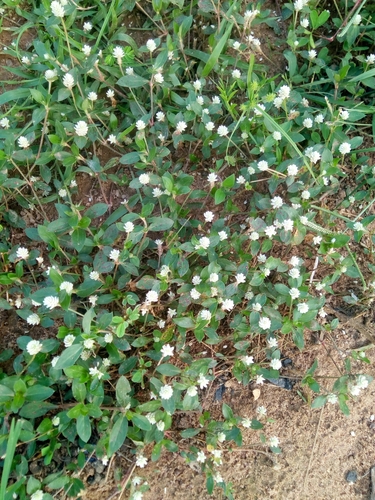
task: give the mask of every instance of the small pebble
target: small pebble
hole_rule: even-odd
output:
[[[357,472],[355,471],[349,471],[346,475],[346,477],[345,478],[347,482],[352,484],[356,482],[358,477]]]

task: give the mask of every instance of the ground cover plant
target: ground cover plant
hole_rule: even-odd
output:
[[[12,35],[12,41],[0,50],[18,64],[8,67],[15,80],[4,82],[0,98],[1,310],[15,310],[28,332],[17,339],[17,349],[5,349],[0,355],[4,367],[0,374],[1,449],[3,478],[0,497],[36,500],[78,496],[84,485],[77,474],[93,455],[107,465],[125,443],[131,444],[133,463],[130,473],[119,481],[119,492],[139,500],[148,487],[138,476],[149,461],[156,461],[164,450],[181,453],[188,463],[196,462],[207,478],[207,490],[221,489],[224,497],[233,498],[232,487],[222,479],[223,450],[242,443],[241,428],[252,428],[265,449],[278,454],[283,449],[278,437],[267,434],[267,409],[260,405],[252,418],[237,415],[224,403],[220,421],[202,409],[202,403],[220,373],[227,370],[244,386],[278,378],[283,365],[282,345],[288,339],[303,351],[307,332],[329,335],[338,322],[327,317],[326,302],[343,276],[357,280],[358,292],[348,293],[344,300],[362,311],[371,305],[374,290],[373,235],[374,171],[368,155],[373,151],[374,111],[371,101],[375,86],[374,13],[366,3],[336,2],[330,13],[323,2],[300,0],[284,4],[275,12],[265,3],[198,1],[62,1],[22,2],[2,0],[3,31]],[[315,378],[316,362],[301,379],[302,397],[314,408],[336,403],[345,414],[372,380],[366,373],[366,348],[346,357],[335,381]],[[42,478],[34,477],[28,465],[37,454],[49,465],[58,449],[71,450],[73,444],[82,450],[69,465]],[[256,36],[264,28],[275,33],[282,64],[275,73],[269,39]],[[174,430],[174,416],[185,412],[198,414],[197,426],[181,431]],[[99,187],[101,201],[85,200],[80,197],[79,180]],[[23,214],[40,214],[34,225]],[[344,214],[347,207],[355,207],[355,218]],[[135,11],[140,15],[139,27],[132,27]],[[359,249],[367,261],[356,260]],[[112,197],[114,185],[122,196]],[[26,35],[30,42],[28,48],[21,42]]]

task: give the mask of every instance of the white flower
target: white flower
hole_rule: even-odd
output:
[[[104,340],[107,343],[111,343],[113,340],[113,335],[111,333],[107,333],[106,335],[105,333]]]
[[[271,326],[271,322],[269,318],[267,317],[261,317],[259,321],[259,326],[262,330],[266,330],[270,328]]]
[[[113,145],[117,144],[117,139],[116,135],[112,134],[111,133],[108,137],[107,141],[111,144]]]
[[[59,304],[59,298],[57,297],[52,296],[48,296],[43,299],[43,305],[49,309],[51,310],[58,306]]]
[[[220,239],[220,241],[223,241],[227,239],[228,237],[227,233],[225,232],[227,231],[220,231],[218,234],[218,235]]]
[[[279,438],[275,436],[269,439],[269,445],[270,447],[274,447],[274,448],[278,447],[279,443]]]
[[[136,125],[137,130],[139,130],[140,131],[145,129],[147,125],[146,124],[144,121],[140,119],[141,120],[137,120]]]
[[[235,50],[239,50],[239,49],[241,45],[241,43],[237,41],[236,41],[234,42],[233,43],[233,47]]]
[[[205,127],[207,131],[211,131],[214,130],[215,126],[214,122],[210,121],[206,123]],[[212,174],[209,174],[209,175],[213,175]],[[213,174],[214,175],[215,175],[217,174]]]
[[[218,127],[217,132],[219,136],[223,137],[228,135],[229,131],[227,127],[223,125],[222,125]]]
[[[278,131],[274,131],[276,132],[273,132],[272,136],[276,141],[280,141],[282,138],[282,136],[280,132]]]
[[[298,171],[298,167],[294,164],[292,164],[287,167],[287,171],[289,176],[293,176],[297,175]]]
[[[146,303],[149,303],[158,302],[159,299],[158,294],[156,291],[150,290],[152,291],[147,292],[146,297]]]
[[[204,104],[204,100],[203,96],[198,96],[196,99],[197,103],[202,106]]]
[[[29,252],[27,248],[23,247],[19,247],[17,250],[16,254],[17,258],[27,260],[29,256]]]
[[[194,277],[193,275],[192,282],[194,285],[198,285],[202,282],[202,278],[201,280],[200,276],[195,275]]]
[[[51,3],[51,10],[53,15],[60,18],[64,17],[65,13],[64,7],[59,1],[55,0],[53,0]]]
[[[92,30],[93,26],[90,22],[85,22],[83,25],[83,30],[86,32],[90,32]]]
[[[29,315],[26,320],[28,324],[34,326],[40,324],[40,318],[37,313],[32,313],[34,314]]]
[[[327,402],[331,403],[329,404],[333,404],[337,403],[338,399],[337,395],[332,393],[327,395]]]
[[[164,193],[161,189],[156,187],[156,188],[153,189],[152,194],[153,196],[157,198],[163,195]]]
[[[174,351],[174,347],[169,344],[164,344],[161,350],[161,352],[163,357],[169,356],[173,356]]]
[[[212,222],[214,218],[214,216],[213,212],[209,211],[208,211],[203,214],[205,219],[205,222]]]
[[[363,375],[358,375],[356,381],[357,385],[360,389],[364,389],[367,388],[369,383],[367,377]]]
[[[263,161],[258,162],[257,166],[260,171],[267,171],[269,167],[267,161],[261,160]]]
[[[299,303],[297,306],[298,312],[302,314],[307,313],[309,311],[309,307],[308,304],[304,303]]]
[[[301,198],[306,200],[310,198],[311,195],[309,191],[308,190],[304,190],[303,192],[302,190],[301,197]]]
[[[264,406],[260,406],[258,407],[257,407],[256,411],[260,416],[261,417],[266,416],[267,412],[267,410]]]
[[[300,295],[300,291],[296,288],[291,288],[289,291],[289,293],[291,297],[293,300],[297,299]]]
[[[238,275],[237,273],[235,277],[236,281],[236,285],[237,284],[245,283],[246,281],[246,276],[242,273],[238,273]]]
[[[190,397],[194,397],[198,394],[198,390],[196,386],[191,386],[189,387],[188,387],[187,391],[187,395]]]
[[[310,118],[305,118],[303,121],[303,126],[307,128],[312,128],[313,124],[313,120]]]
[[[315,164],[320,160],[321,156],[321,155],[319,152],[315,151],[306,151],[306,155],[310,160],[313,164]]]
[[[134,224],[131,222],[129,221],[124,224],[124,229],[126,233],[131,233],[134,229]]]
[[[283,99],[279,97],[276,97],[273,102],[274,106],[278,109],[280,109],[282,105],[283,101]]]
[[[218,96],[214,96],[212,99],[212,103],[215,104],[220,104],[221,100],[220,102],[220,97]]]
[[[29,147],[30,146],[30,142],[29,141],[26,137],[22,136],[21,135],[18,139],[18,143],[19,147],[25,149]]]
[[[300,24],[303,28],[307,28],[309,25],[309,20],[306,18],[300,20]]]
[[[0,126],[1,126],[6,129],[8,129],[10,125],[10,122],[8,118],[5,117],[0,120]]]
[[[190,291],[190,297],[191,295],[192,299],[197,300],[200,298],[201,294],[201,293],[194,288]]]
[[[82,48],[82,53],[83,51],[84,55],[88,57],[90,55],[91,51],[91,47],[89,45],[85,44]]]
[[[156,44],[154,40],[153,39],[149,39],[146,43],[146,46],[148,50],[152,53],[156,48]]]
[[[187,126],[186,122],[182,121],[179,121],[176,125],[176,131],[179,135],[180,134],[186,130]]]
[[[278,342],[276,338],[274,337],[272,337],[268,339],[267,342],[269,348],[274,348],[278,346]]]
[[[79,120],[74,127],[75,131],[78,136],[83,137],[87,135],[88,131],[88,126],[86,122],[82,120]]]
[[[91,91],[88,95],[88,99],[93,102],[97,100],[98,98],[98,96],[96,92]]]
[[[351,149],[351,147],[350,143],[346,142],[343,142],[339,147],[339,152],[343,155],[350,153]]]
[[[61,283],[60,287],[60,291],[66,290],[65,291],[69,294],[71,294],[73,290],[73,284],[67,281],[65,281]]]
[[[164,78],[162,74],[160,73],[156,73],[154,76],[154,78],[155,82],[160,84],[164,82]]]
[[[54,368],[56,365],[60,357],[61,356],[56,356],[52,358],[51,363],[52,367]]]
[[[249,366],[254,363],[254,359],[253,356],[244,356],[242,359],[243,363],[247,366]]]
[[[206,456],[203,451],[199,451],[197,454],[197,462],[202,463],[204,463],[206,460]]]
[[[39,489],[31,495],[30,500],[43,500],[44,495],[43,491]],[[59,3],[57,2],[51,2],[54,3]]]
[[[71,88],[75,85],[75,81],[74,78],[70,73],[66,73],[63,78],[63,82],[62,80],[64,86],[69,89],[73,89]]]
[[[365,228],[364,227],[362,223],[360,222],[356,222],[355,224],[354,222],[353,229],[356,231],[364,231]]]
[[[375,54],[369,54],[371,55],[367,56],[366,61],[367,64],[374,64],[375,62]]]
[[[287,219],[283,221],[283,227],[285,231],[292,231],[293,229],[294,224],[293,220],[289,219]]]
[[[200,91],[202,87],[202,84],[200,80],[195,80],[197,81],[193,82],[193,86],[196,91]]]
[[[319,113],[321,114],[318,114],[315,118],[315,122],[319,124],[323,123],[324,122],[324,118],[323,114]]]
[[[92,349],[94,347],[95,343],[94,339],[88,339],[84,340],[84,347],[87,349]]]
[[[109,98],[114,98],[115,94],[115,93],[112,89],[108,89],[106,93],[106,96]]]
[[[53,426],[57,426],[56,427],[60,424],[60,418],[58,416],[54,416],[56,417],[53,417],[52,422]]]
[[[160,122],[164,121],[165,117],[165,114],[162,112],[160,111],[156,113],[156,118],[158,122]]]
[[[158,430],[162,432],[163,430],[164,432],[165,424],[161,419],[159,422],[157,422],[156,426]]]
[[[121,63],[121,59],[123,58],[125,54],[123,48],[119,46],[116,46],[113,50],[113,55],[117,60],[119,64]]]
[[[67,196],[67,190],[65,189],[60,189],[58,192],[59,196],[63,198]]]
[[[262,305],[258,302],[256,302],[252,304],[252,310],[258,312],[260,312],[262,309]]]
[[[209,281],[213,283],[217,282],[219,279],[219,275],[216,273],[211,273],[209,277]]]
[[[357,26],[358,25],[361,23],[362,19],[361,15],[359,14],[358,14],[354,16],[353,21],[353,25]]]
[[[210,321],[212,316],[210,311],[208,310],[201,310],[199,314],[202,319],[202,320],[206,321]]]
[[[300,277],[300,272],[298,268],[293,268],[287,273],[289,274],[291,278],[296,279]]]
[[[29,341],[26,347],[27,352],[31,355],[35,355],[42,351],[43,346],[42,343],[37,340],[31,340],[33,341]]]
[[[125,71],[126,74],[129,75],[133,75],[134,73],[134,69],[131,67],[127,67]]]
[[[289,264],[294,267],[297,267],[301,265],[302,264],[302,260],[298,257],[296,256],[292,256],[289,261]]]
[[[206,249],[210,246],[210,242],[209,238],[205,237],[203,237],[199,239],[199,241],[198,245],[195,246],[195,249],[199,249],[201,248]]]
[[[277,209],[282,207],[283,205],[283,201],[281,197],[279,196],[275,196],[271,201],[271,205],[273,209]]]
[[[255,382],[257,383],[255,384],[262,385],[263,385],[265,379],[264,379],[263,375],[257,375],[256,378]]]
[[[120,251],[116,249],[112,249],[109,255],[109,259],[115,261],[117,263],[120,255]]]
[[[314,60],[315,59],[317,55],[317,51],[313,49],[309,51],[308,52],[308,57],[310,60]]]
[[[282,362],[278,359],[272,359],[270,363],[270,367],[273,369],[278,370],[282,367]]]
[[[236,69],[232,71],[232,77],[237,79],[241,78],[241,72],[237,69]]]
[[[243,427],[248,428],[250,428],[252,423],[251,419],[247,418],[243,418],[241,423]]]
[[[97,368],[99,367],[93,367],[89,368],[89,373],[92,377],[96,377],[100,380],[103,376],[103,373]]]
[[[270,225],[272,226],[267,226],[264,231],[266,235],[268,238],[272,239],[272,237],[276,235],[277,231],[275,227],[276,226]]]
[[[278,97],[283,100],[286,99],[287,99],[291,96],[290,95],[291,90],[289,86],[285,85],[284,85],[279,89],[278,93]]]
[[[141,454],[142,455],[138,455],[136,461],[136,466],[143,468],[147,465],[148,459]]]
[[[349,112],[346,110],[340,110],[340,116],[343,120],[347,120],[349,117]]]
[[[161,388],[159,392],[160,398],[166,400],[170,399],[173,395],[173,387],[167,384],[162,387]]]
[[[234,304],[233,300],[229,299],[224,299],[222,303],[221,308],[223,311],[230,311],[234,308]]]
[[[197,382],[200,387],[200,389],[203,389],[207,387],[209,383],[209,379],[208,379],[204,376],[201,373],[198,378]]]
[[[313,244],[316,245],[320,245],[321,241],[322,241],[322,237],[320,236],[316,236],[314,237],[313,238]]]
[[[52,70],[48,69],[50,70],[46,70],[44,74],[45,79],[50,82],[54,80],[55,79],[57,75],[57,71],[56,69]]]

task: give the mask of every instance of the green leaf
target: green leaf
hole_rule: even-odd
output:
[[[108,452],[110,456],[114,453],[121,447],[125,440],[127,435],[128,425],[128,421],[125,415],[120,415],[116,421],[110,433],[109,441],[109,445]]]
[[[135,425],[139,428],[145,431],[147,431],[151,430],[152,427],[151,424],[147,418],[141,415],[137,414],[133,414],[132,419],[133,424]]]
[[[218,62],[220,56],[224,49],[226,43],[229,37],[233,27],[233,22],[230,22],[224,34],[220,39],[216,45],[202,71],[202,77],[207,77],[213,69]]]
[[[79,415],[77,419],[77,431],[78,435],[84,442],[88,442],[91,436],[91,426],[90,419],[88,415]]]
[[[72,234],[72,243],[74,248],[78,253],[81,251],[85,244],[86,236],[86,232],[81,228],[75,228]]]
[[[6,386],[2,385],[0,385],[0,403],[2,403],[6,402],[12,398],[13,398],[14,394],[14,391]]]
[[[184,317],[180,318],[174,318],[173,321],[176,324],[184,328],[190,329],[195,327],[195,323],[192,318],[188,317]]]
[[[20,416],[26,418],[31,419],[43,416],[48,412],[59,407],[55,405],[47,402],[35,401],[25,405],[20,412]]]
[[[116,399],[117,401],[121,406],[125,406],[128,402],[128,395],[131,391],[131,387],[129,382],[126,377],[122,376],[121,375],[117,382],[116,387]]]
[[[50,231],[44,226],[38,226],[38,233],[40,237],[44,242],[48,244],[53,248],[58,249],[59,247],[59,243],[57,237],[54,233]]]
[[[162,375],[173,376],[178,374],[181,373],[181,369],[172,364],[168,363],[166,363],[159,365],[156,369],[156,371],[162,374]]]
[[[42,401],[49,398],[55,391],[52,388],[40,385],[35,385],[33,386],[28,388],[25,393],[25,399],[31,401]]]
[[[12,101],[19,99],[28,97],[30,94],[30,89],[24,88],[20,88],[16,89],[13,89],[7,92],[2,93],[2,95],[0,95],[0,106],[9,102]]]
[[[141,87],[147,84],[149,84],[149,80],[146,79],[138,75],[134,74],[132,75],[126,75],[120,78],[117,82],[118,85],[124,87],[132,88],[136,88]]]
[[[311,407],[317,409],[315,408],[320,408],[326,404],[327,400],[327,396],[321,396],[323,395],[316,397],[313,402],[312,401]]]
[[[201,432],[201,429],[200,429],[190,428],[192,429],[187,429],[183,431],[180,433],[181,437],[187,439],[185,438],[190,438],[195,436]]]
[[[82,326],[83,332],[87,334],[90,333],[92,321],[96,314],[94,308],[91,307],[89,310],[87,310],[83,317],[82,322]]]
[[[97,203],[89,208],[85,213],[85,216],[91,219],[104,215],[105,213],[108,209],[108,205],[105,203]]]
[[[149,222],[151,222],[150,226],[148,228],[149,231],[164,231],[170,229],[174,224],[174,220],[166,217],[153,217],[149,218]]]
[[[140,157],[139,153],[135,152],[131,152],[122,156],[119,161],[120,161],[121,164],[128,165],[133,165],[139,161],[140,159]]]
[[[226,188],[232,188],[234,186],[235,182],[235,174],[232,174],[226,178],[222,183],[222,186]]]
[[[54,368],[56,369],[56,370],[65,368],[74,365],[74,364],[81,354],[83,350],[83,346],[79,344],[75,344],[65,349],[60,356]]]
[[[226,194],[224,190],[220,188],[218,189],[217,189],[214,196],[215,204],[217,205],[225,201],[226,197]]]
[[[224,402],[222,406],[222,411],[224,418],[228,420],[233,418],[234,417],[232,409],[226,404]]]

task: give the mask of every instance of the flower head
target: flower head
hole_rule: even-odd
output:
[[[58,306],[59,304],[59,298],[54,296],[48,296],[43,299],[43,305],[49,309],[51,310]]]
[[[53,0],[51,3],[51,10],[53,15],[60,18],[64,17],[65,13],[64,6],[59,1],[55,0]]]
[[[29,325],[34,326],[39,324],[40,322],[40,318],[37,313],[32,313],[34,314],[29,315],[26,320]]]
[[[28,343],[26,347],[27,352],[31,355],[35,355],[42,351],[43,346],[41,342],[37,340],[33,340],[29,342]]]
[[[170,399],[173,395],[173,387],[167,384],[163,386],[162,386],[159,392],[160,398],[166,400]]]
[[[70,73],[66,73],[63,78],[63,82],[62,82],[65,87],[69,89],[72,89],[75,84],[75,82],[74,78]]]
[[[18,146],[24,149],[28,148],[30,146],[30,142],[29,141],[26,137],[22,136],[20,136],[18,140]]]
[[[350,153],[351,149],[351,147],[350,143],[346,142],[343,142],[339,147],[339,152],[343,155]]]
[[[152,53],[156,48],[156,44],[154,40],[153,39],[149,39],[146,43],[146,46],[148,50]]]
[[[88,126],[86,122],[82,120],[79,120],[74,127],[75,131],[78,136],[84,137],[87,135],[88,131]]]
[[[19,247],[17,250],[16,254],[17,258],[27,260],[29,256],[29,252],[27,248],[23,247]]]

